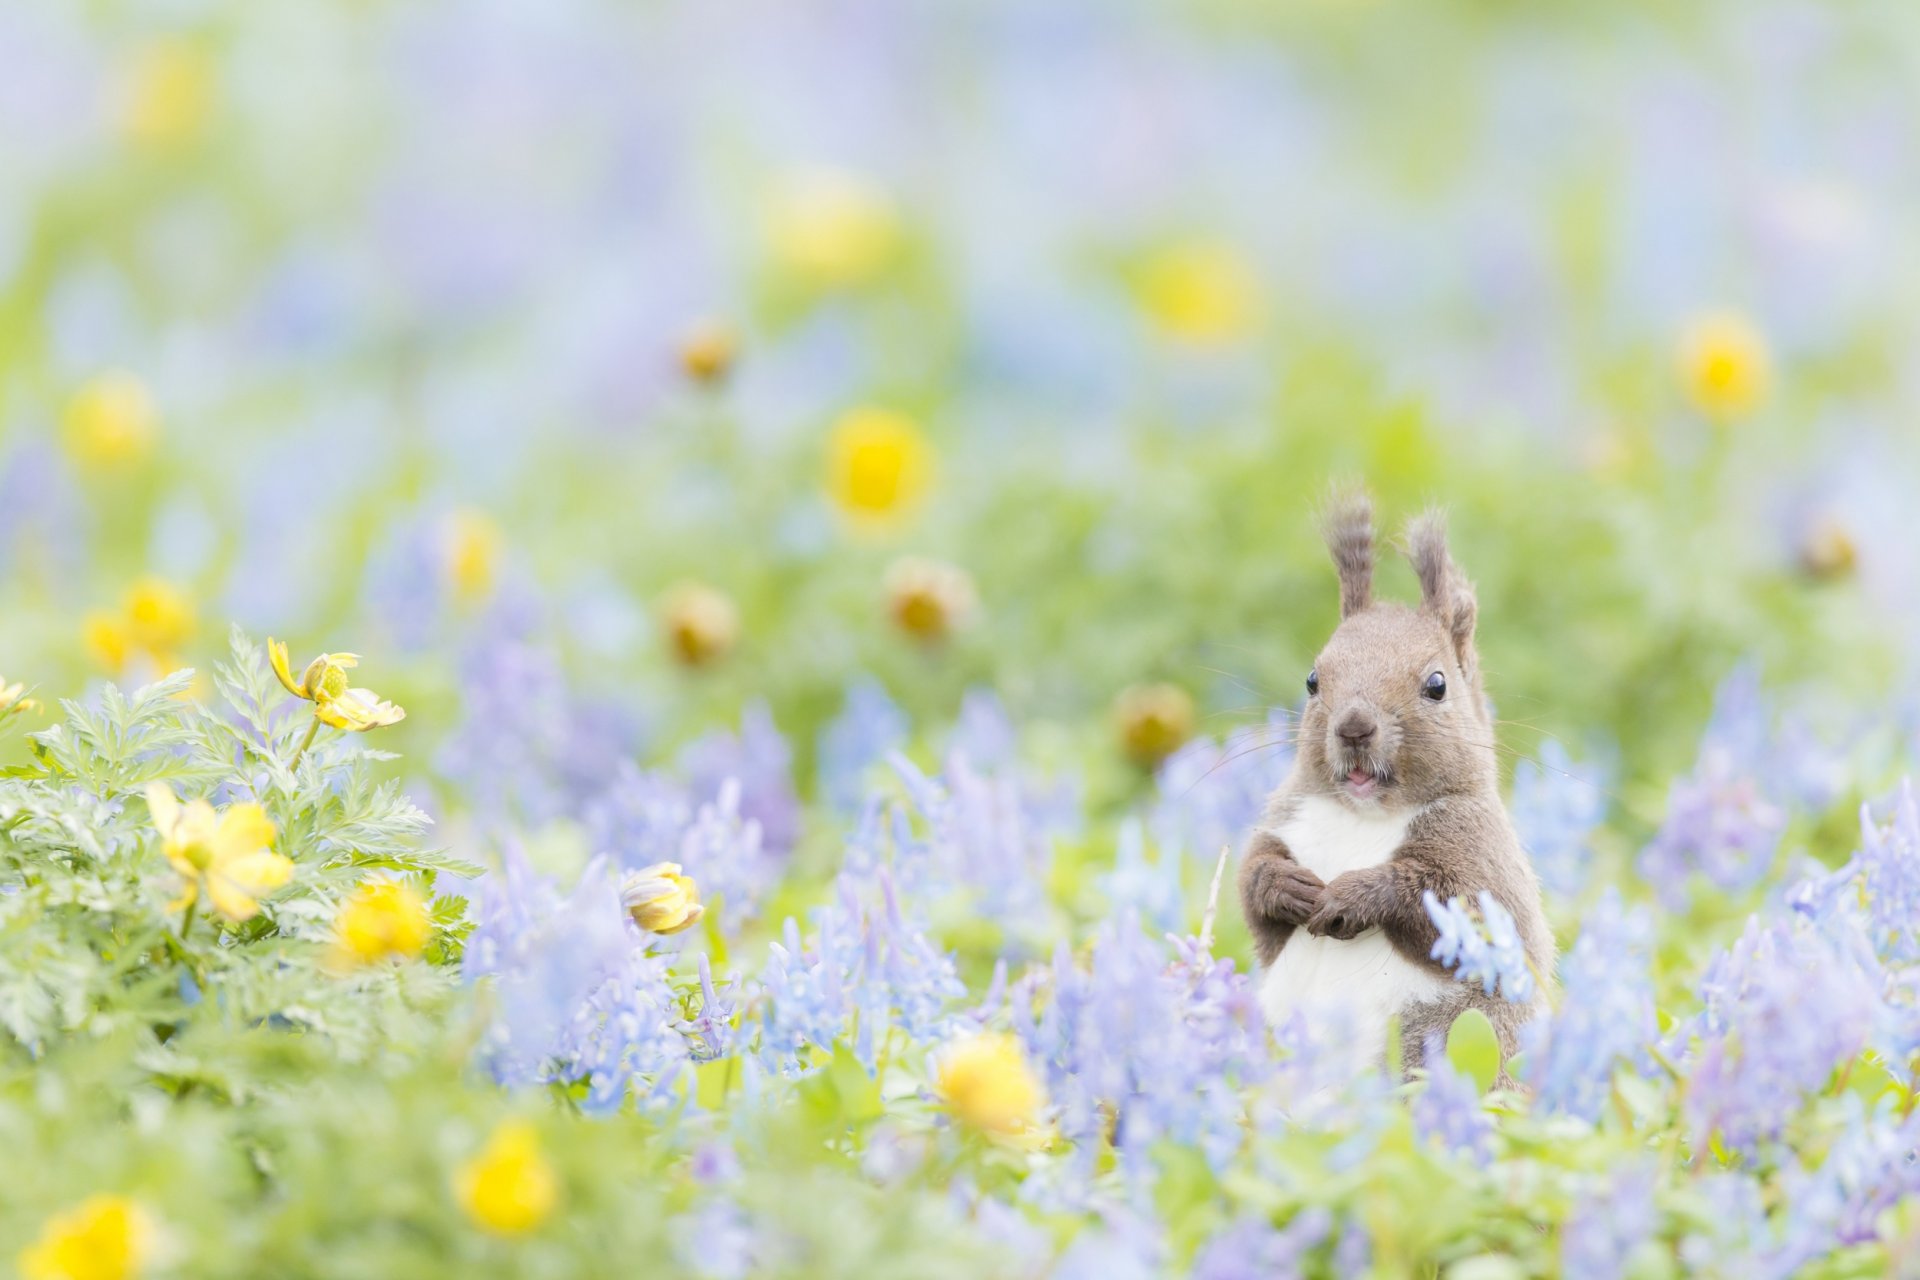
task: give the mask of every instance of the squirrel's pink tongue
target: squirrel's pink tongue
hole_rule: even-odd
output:
[[[1348,781],[1355,786],[1361,786],[1373,781],[1373,775],[1361,768],[1356,767],[1348,774]]]

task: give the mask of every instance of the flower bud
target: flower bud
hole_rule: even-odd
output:
[[[1003,1033],[986,1033],[960,1041],[947,1048],[937,1060],[935,1088],[948,1110],[965,1124],[984,1133],[1001,1136],[1019,1134],[1036,1123],[1044,1100],[1042,1088],[1029,1066],[1017,1040]]]
[[[685,583],[672,589],[663,600],[663,623],[667,641],[675,659],[689,667],[699,667],[715,662],[732,650],[738,638],[739,626],[737,610],[729,597],[716,589],[700,583]]]
[[[642,930],[662,935],[671,935],[689,928],[703,917],[705,909],[699,902],[697,887],[692,879],[684,875],[679,863],[661,862],[628,875],[621,885],[621,905]]]
[[[1188,739],[1195,730],[1195,710],[1191,697],[1178,686],[1162,683],[1133,686],[1122,692],[1114,704],[1116,727],[1123,747],[1130,759],[1143,768],[1152,769]]]
[[[977,601],[971,575],[957,566],[937,560],[909,557],[894,562],[885,578],[889,614],[901,629],[917,640],[928,643],[939,642],[968,621]]]
[[[681,367],[689,379],[698,383],[709,385],[721,382],[730,372],[738,356],[738,338],[730,327],[717,321],[707,320],[695,325],[682,340],[679,350]]]

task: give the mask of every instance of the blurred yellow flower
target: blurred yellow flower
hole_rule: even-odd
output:
[[[1193,735],[1195,724],[1195,709],[1191,697],[1178,686],[1163,683],[1133,686],[1123,691],[1115,701],[1115,719],[1122,745],[1128,756],[1141,767],[1151,769]]]
[[[903,557],[889,567],[885,580],[889,614],[900,628],[915,639],[929,643],[941,641],[969,620],[977,604],[973,579],[964,569],[946,562],[918,557]]]
[[[1002,1033],[984,1033],[959,1041],[942,1052],[937,1059],[935,1089],[949,1111],[967,1125],[990,1135],[1015,1136],[1036,1125],[1045,1095],[1016,1038]]]
[[[396,880],[367,880],[340,906],[335,925],[338,958],[349,965],[367,965],[389,958],[408,960],[420,957],[430,936],[431,926],[426,904],[410,885]]]
[[[270,665],[282,685],[295,696],[313,702],[318,722],[343,730],[358,732],[396,724],[405,719],[405,711],[397,705],[381,700],[368,689],[350,688],[346,671],[358,665],[358,655],[350,653],[323,653],[310,662],[298,682],[292,677],[286,645],[269,637],[267,644]]]
[[[235,922],[250,919],[259,911],[259,897],[289,882],[293,871],[292,860],[269,850],[277,832],[261,807],[254,803],[236,804],[219,813],[205,799],[196,799],[183,806],[167,784],[154,782],[144,792],[155,827],[162,838],[165,856],[184,882],[183,894],[168,909],[180,909],[194,904],[203,891],[220,914]]]
[[[1257,275],[1251,264],[1233,247],[1215,242],[1189,240],[1163,249],[1148,258],[1139,280],[1140,301],[1148,317],[1163,335],[1178,342],[1201,347],[1219,347],[1234,344],[1252,335],[1258,323],[1262,303]]]
[[[738,357],[739,342],[737,333],[729,326],[718,321],[708,320],[699,323],[690,329],[680,344],[679,356],[682,369],[691,380],[704,384],[718,383],[728,375]]]
[[[1764,337],[1745,315],[1729,311],[1715,311],[1696,316],[1684,329],[1679,343],[1678,370],[1684,394],[1699,413],[1718,422],[1727,423],[1752,415],[1765,402],[1771,383],[1771,357]]]
[[[36,701],[26,697],[26,685],[21,682],[8,684],[4,677],[0,677],[0,718],[22,713],[39,710],[40,704]]]
[[[94,470],[106,470],[137,462],[149,455],[158,434],[158,415],[144,381],[129,372],[114,371],[98,374],[83,384],[69,399],[63,415],[63,441],[70,456],[81,466]]]
[[[473,1223],[498,1235],[520,1235],[535,1229],[550,1217],[560,1202],[560,1183],[556,1172],[545,1156],[536,1129],[527,1121],[511,1120],[501,1123],[478,1154],[458,1167],[453,1178],[454,1195]]]
[[[860,525],[883,525],[897,520],[917,506],[930,484],[934,453],[918,425],[903,413],[868,405],[845,412],[833,426],[828,443],[827,490],[842,513]]]
[[[666,639],[675,658],[685,666],[698,667],[717,661],[731,651],[738,639],[739,629],[738,613],[731,599],[721,591],[702,583],[690,582],[676,585],[662,599],[662,623]]]
[[[114,673],[122,671],[135,656],[142,656],[163,673],[179,668],[179,651],[190,641],[197,628],[196,609],[190,595],[164,579],[149,575],[137,580],[126,593],[118,610],[89,612],[83,624],[83,640],[89,652],[100,665]]]
[[[777,265],[804,284],[817,289],[851,288],[866,284],[880,275],[896,259],[903,240],[900,217],[887,193],[864,177],[833,170],[811,170],[791,176],[772,198],[769,242]]]
[[[156,41],[140,51],[129,70],[122,124],[128,136],[139,142],[163,148],[186,143],[198,134],[211,114],[214,97],[215,64],[206,50],[194,42],[177,36]]]
[[[18,1255],[18,1267],[23,1280],[129,1280],[143,1270],[153,1255],[157,1230],[151,1215],[136,1201],[121,1195],[94,1195],[73,1208],[48,1220],[38,1238]]]
[[[496,579],[503,538],[498,524],[482,512],[461,509],[449,516],[445,526],[443,547],[445,570],[457,602],[467,606],[482,601],[491,594]]]
[[[623,881],[621,888],[621,906],[643,930],[662,935],[671,935],[689,928],[704,916],[705,908],[700,904],[695,881],[683,874],[680,863],[660,862],[630,874]]]

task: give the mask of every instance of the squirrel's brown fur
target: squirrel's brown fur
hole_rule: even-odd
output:
[[[1423,893],[1469,900],[1486,889],[1512,914],[1542,990],[1532,1003],[1515,1004],[1466,982],[1450,982],[1441,998],[1410,1004],[1400,1012],[1404,1062],[1418,1067],[1429,1037],[1444,1034],[1459,1011],[1476,1006],[1490,1017],[1507,1054],[1516,1051],[1518,1029],[1543,1005],[1554,962],[1554,942],[1541,907],[1539,887],[1500,799],[1492,722],[1473,645],[1477,606],[1472,587],[1448,554],[1443,519],[1432,512],[1411,523],[1405,544],[1424,594],[1419,608],[1371,600],[1373,554],[1370,505],[1363,496],[1336,500],[1323,526],[1340,577],[1342,621],[1314,664],[1318,687],[1303,711],[1293,772],[1273,796],[1245,852],[1239,876],[1242,903],[1262,965],[1271,965],[1296,931],[1345,940],[1379,927],[1402,957],[1446,974],[1429,956],[1438,934],[1423,905]],[[1307,796],[1331,796],[1357,810],[1370,805],[1412,814],[1402,841],[1387,861],[1321,882],[1276,835]],[[1423,697],[1423,685],[1438,671],[1447,684],[1442,700]],[[1374,779],[1358,797],[1348,779],[1364,774]],[[1371,731],[1364,741],[1340,734],[1341,727]]]

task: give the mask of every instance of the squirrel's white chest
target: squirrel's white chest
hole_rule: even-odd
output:
[[[1384,1054],[1387,1022],[1408,1005],[1445,995],[1450,983],[1400,955],[1377,927],[1348,940],[1317,937],[1297,928],[1260,981],[1260,1003],[1270,1025],[1280,1028],[1296,1014],[1333,1019],[1345,1024],[1352,1032],[1356,1066],[1370,1065]],[[1294,815],[1274,831],[1298,861],[1328,883],[1344,873],[1378,865],[1393,857],[1417,811],[1358,812],[1330,796],[1303,797]]]

